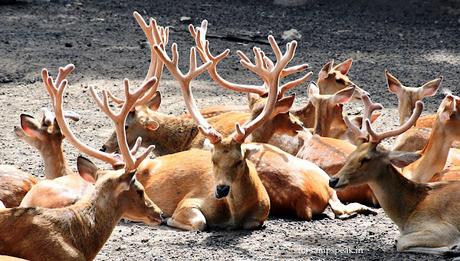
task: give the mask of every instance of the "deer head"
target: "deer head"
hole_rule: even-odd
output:
[[[343,89],[331,95],[325,94],[320,94],[320,90],[315,84],[311,83],[307,93],[310,101],[315,108],[315,118],[314,133],[326,137],[330,137],[330,133],[331,127],[334,123],[338,123],[343,121],[342,108],[344,103],[346,103],[350,101],[354,95],[355,90],[354,86]]]
[[[241,52],[238,52],[241,64],[261,78],[268,90],[268,95],[266,105],[260,114],[254,119],[247,122],[241,126],[236,123],[236,131],[234,134],[224,137],[212,127],[200,113],[192,94],[190,86],[191,80],[208,69],[211,66],[215,66],[216,60],[224,58],[229,51],[226,51],[213,61],[209,60],[211,56],[208,48],[198,50],[205,63],[198,67],[196,57],[196,48],[192,47],[190,51],[190,70],[185,74],[179,70],[178,65],[179,57],[176,44],[172,44],[172,58],[170,58],[166,52],[157,46],[153,47],[175,79],[176,78],[180,84],[187,109],[192,117],[199,126],[200,131],[206,136],[213,145],[212,154],[213,170],[216,189],[215,194],[216,198],[221,198],[225,197],[231,193],[232,187],[237,181],[246,178],[247,175],[254,175],[254,169],[250,170],[252,165],[246,159],[245,153],[242,149],[241,145],[250,134],[273,116],[278,98],[278,89],[282,71],[292,59],[294,55],[297,43],[294,41],[287,44],[285,54],[282,53],[273,37],[269,35],[268,39],[277,59],[275,64],[258,48],[254,46],[255,63],[252,63],[248,57]],[[252,91],[254,92],[263,91],[265,94],[265,87],[259,86]],[[240,85],[239,88],[242,89],[249,87]],[[199,27],[196,33],[200,33]]]
[[[414,108],[417,101],[421,101],[425,97],[434,96],[441,85],[443,78],[442,76],[436,79],[430,81],[426,83],[419,87],[407,87],[403,85],[400,81],[386,70],[385,69],[385,74],[389,91],[397,95],[399,104],[398,108],[399,114],[399,120],[401,125],[408,119],[411,113]]]
[[[363,141],[349,157],[347,162],[334,178],[330,178],[329,185],[333,188],[341,188],[371,182],[376,179],[386,179],[381,175],[386,172],[379,170],[385,170],[391,165],[402,168],[420,158],[420,153],[392,151],[388,151],[378,147],[381,141],[387,138],[399,135],[409,129],[413,125],[420,115],[423,109],[423,103],[418,101],[412,114],[409,120],[397,129],[378,134],[374,131],[368,118],[365,119],[365,128],[360,132],[366,135],[366,141]]]
[[[360,88],[349,79],[348,74],[350,69],[352,65],[353,60],[350,58],[339,64],[335,65],[333,60],[325,64],[320,71],[318,75],[317,85],[319,88],[320,94],[333,94],[339,91],[348,87],[355,86],[355,92],[352,99],[360,100],[362,95],[368,95],[367,92]]]
[[[150,153],[155,147],[151,146],[138,156],[134,155],[139,148],[141,141],[139,138],[134,147],[130,149],[126,141],[125,124],[126,118],[132,108],[141,97],[151,88],[156,84],[156,78],[154,77],[148,80],[139,88],[133,92],[130,91],[129,82],[126,78],[124,82],[125,99],[119,112],[114,112],[109,106],[109,92],[104,90],[102,93],[102,99],[98,96],[93,88],[89,90],[97,105],[114,123],[117,135],[118,145],[120,149],[121,155],[110,154],[99,151],[88,146],[79,140],[72,132],[65,118],[63,107],[63,98],[65,89],[67,86],[67,81],[64,76],[74,70],[74,66],[71,64],[63,68],[59,68],[59,72],[55,83],[48,73],[47,69],[43,69],[42,73],[42,77],[49,95],[50,95],[55,113],[55,119],[59,126],[62,133],[71,144],[81,152],[110,164],[116,168],[124,167],[123,169],[115,170],[99,170],[90,161],[80,160],[79,172],[81,176],[86,176],[101,177],[103,181],[98,181],[96,185],[99,183],[107,183],[117,187],[116,189],[110,185],[106,185],[106,189],[116,194],[115,197],[125,199],[120,202],[115,203],[112,201],[106,204],[121,204],[122,215],[129,219],[142,221],[154,224],[158,223],[161,218],[161,211],[146,195],[141,184],[135,178],[136,170],[138,166]]]

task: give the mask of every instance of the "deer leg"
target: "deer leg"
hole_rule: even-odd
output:
[[[171,217],[166,220],[167,225],[173,227],[185,230],[194,231],[203,231],[206,227],[206,218],[197,206],[187,206],[187,202],[182,202],[175,211]]]
[[[431,231],[419,231],[416,232],[400,236],[397,242],[396,246],[398,251],[403,252],[421,253],[428,254],[441,255],[460,256],[460,245],[458,241],[453,244],[452,241],[452,237],[451,233],[443,233],[443,231],[439,231],[435,232]]]
[[[366,214],[364,215],[372,214],[374,215],[378,213],[374,210],[368,207],[358,203],[351,203],[346,205],[341,202],[338,198],[336,191],[331,189],[331,197],[328,202],[329,205],[337,218],[342,219],[347,219],[355,216],[358,214]]]
[[[311,221],[313,217],[313,212],[311,207],[311,203],[309,200],[305,199],[300,199],[297,201],[296,208],[296,214],[298,219],[306,221]]]

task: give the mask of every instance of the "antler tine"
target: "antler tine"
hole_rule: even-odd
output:
[[[180,84],[186,107],[193,119],[197,122],[202,133],[214,144],[218,142],[222,139],[222,135],[213,128],[202,115],[199,111],[192,93],[191,91],[190,84],[191,80],[201,74],[212,64],[210,60],[198,67],[197,68],[196,50],[193,46],[190,51],[190,68],[187,74],[183,74],[178,67],[178,63],[179,55],[177,50],[177,46],[174,42],[171,47],[172,51],[172,57],[171,59],[165,51],[157,46],[154,46],[154,49],[172,75]]]
[[[366,139],[368,134],[368,130],[364,122],[367,119],[371,120],[372,113],[376,110],[382,110],[383,106],[379,103],[375,103],[370,99],[369,95],[362,95],[362,100],[364,107],[363,111],[362,124],[361,128],[360,128],[354,124],[349,120],[348,116],[344,116],[344,121],[348,128],[359,138],[361,138]]]
[[[411,116],[408,121],[407,120],[404,124],[393,130],[385,132],[378,134],[374,131],[370,123],[370,119],[365,119],[365,124],[369,133],[371,142],[377,143],[387,138],[399,135],[407,130],[412,127],[421,114],[424,107],[424,105],[422,101],[417,101],[415,105],[415,107]]]
[[[43,114],[42,123],[42,125],[49,126],[55,121],[55,114],[47,108],[45,107],[44,106],[41,110]],[[80,117],[78,113],[70,111],[64,111],[64,117],[70,119],[74,121],[79,121]]]
[[[270,66],[266,67],[263,60],[263,54],[260,49],[256,48],[253,49],[255,56],[255,63],[253,63],[243,54],[242,58],[240,62],[247,68],[257,74],[262,78],[269,89],[267,101],[265,106],[262,111],[254,120],[247,122],[241,127],[238,123],[236,126],[236,133],[234,136],[234,140],[241,143],[244,142],[245,138],[264,122],[269,119],[275,108],[276,101],[278,100],[278,89],[282,70],[293,58],[297,44],[295,40],[286,45],[286,51],[284,55],[280,53],[277,54],[279,48],[273,36],[269,36],[268,38],[274,50],[277,61],[273,67]]]
[[[110,164],[114,166],[122,164],[119,158],[116,157],[116,155],[105,153],[92,148],[83,143],[74,135],[65,119],[63,107],[63,94],[67,85],[67,79],[62,80],[60,85],[57,88],[51,77],[49,77],[47,69],[43,69],[42,74],[43,80],[50,96],[53,101],[53,105],[55,112],[55,118],[60,128],[61,132],[66,138],[70,143],[83,153],[93,157],[97,158]]]
[[[115,125],[115,129],[119,146],[125,165],[125,171],[129,172],[137,168],[138,164],[152,151],[154,147],[150,147],[143,153],[139,157],[135,158],[131,151],[137,151],[139,138],[133,148],[134,149],[130,149],[127,143],[125,126],[126,118],[138,99],[148,91],[157,81],[156,77],[152,77],[139,88],[132,92],[131,93],[128,79],[124,79],[124,83],[125,101],[120,111],[116,113],[111,110],[108,103],[108,91],[104,90],[102,92],[102,101],[96,93],[93,87],[90,88],[90,92],[98,107],[110,118],[111,118]]]
[[[286,92],[290,90],[307,81],[310,81],[313,74],[313,72],[310,72],[298,79],[292,81],[285,84],[280,87],[280,92],[279,97],[283,97]]]
[[[147,82],[147,81],[153,77],[157,78],[156,82],[149,91],[147,91],[143,97],[137,100],[135,104],[132,109],[139,105],[145,104],[151,100],[154,97],[159,85],[161,78],[163,70],[164,65],[162,61],[158,57],[153,49],[153,45],[158,45],[163,48],[167,45],[169,34],[169,29],[159,26],[154,18],[150,18],[148,25],[139,13],[135,11],[133,15],[138,24],[143,31],[149,43],[151,51],[151,59],[148,71],[145,78],[143,83]],[[111,93],[108,94],[111,100],[119,106],[120,106],[124,103],[123,99],[118,98]]]

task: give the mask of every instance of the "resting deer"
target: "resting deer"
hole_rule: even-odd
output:
[[[194,148],[202,148],[205,140],[205,136],[199,133],[197,124],[186,115],[178,116],[174,116],[161,113],[157,111],[161,102],[161,98],[160,94],[157,90],[161,77],[164,65],[155,53],[153,49],[154,44],[163,49],[167,44],[169,36],[168,28],[159,27],[154,19],[150,19],[150,23],[148,25],[139,13],[134,12],[134,16],[139,25],[144,32],[151,48],[151,61],[145,80],[155,76],[157,79],[155,86],[142,98],[137,102],[128,116],[126,122],[128,145],[133,146],[138,136],[143,136],[143,146],[147,146],[150,144],[157,144],[155,152],[158,155],[164,155]],[[249,115],[246,111],[230,111],[229,108],[218,107],[204,109],[212,124],[225,135],[230,134],[234,129],[234,122],[244,123],[248,119]],[[102,150],[109,153],[118,151],[115,132],[102,146]],[[112,101],[120,104],[124,101],[111,95]]]
[[[44,107],[42,121],[39,122],[29,115],[23,114],[20,115],[21,123],[21,127],[15,127],[16,136],[38,150],[44,160],[45,176],[46,179],[33,186],[24,197],[20,203],[20,207],[36,207],[55,208],[64,207],[72,204],[94,189],[94,184],[97,177],[88,175],[84,172],[76,173],[69,167],[66,157],[63,151],[63,136],[52,112]],[[60,68],[55,84],[59,85],[74,68],[72,65],[65,68]],[[73,112],[64,112],[64,116],[75,121],[79,121],[79,115]],[[48,84],[48,73],[45,69],[42,73],[44,84]]]
[[[122,216],[128,216],[133,220],[142,221],[148,224],[159,224],[161,220],[161,211],[145,194],[143,187],[134,177],[137,167],[152,149],[151,147],[138,157],[133,156],[126,142],[124,135],[124,121],[132,105],[151,85],[145,84],[133,93],[129,92],[129,87],[125,81],[127,100],[119,114],[108,114],[115,123],[117,131],[123,160],[115,155],[106,155],[113,162],[124,165],[124,170],[108,171],[98,170],[98,179],[92,192],[87,194],[75,204],[64,208],[55,209],[37,208],[13,208],[0,211],[0,253],[32,260],[93,260]],[[62,107],[62,95],[67,84],[67,80],[63,80],[57,89],[51,77],[46,77],[46,87],[52,96],[56,114],[56,120],[61,127],[66,124]],[[77,140],[65,125],[61,130],[67,139],[71,140],[73,145],[83,152],[88,150],[99,153],[97,150],[91,149]]]
[[[438,109],[433,127],[427,143],[424,149],[420,152],[421,158],[403,169],[404,176],[416,182],[427,182],[433,179],[433,175],[438,180],[443,180],[447,178],[452,179],[458,179],[458,171],[452,172],[448,170],[453,167],[460,166],[460,150],[451,147],[454,141],[460,139],[459,126],[460,128],[460,119],[458,109],[460,105],[460,98],[452,95],[447,95],[443,100]]]
[[[419,87],[406,87],[395,77],[386,70],[385,69],[385,74],[387,82],[388,90],[393,93],[398,97],[398,105],[399,121],[401,125],[408,119],[417,101],[422,100],[426,97],[430,97],[436,94],[442,83],[443,77],[432,80]],[[429,136],[430,130],[433,124],[436,115],[428,115],[420,118],[415,124],[416,127],[410,129],[398,137],[393,146],[393,150],[404,151],[414,151],[422,149],[425,145]]]
[[[460,195],[460,182],[416,183],[404,177],[395,167],[404,167],[420,157],[420,153],[407,152],[387,151],[377,146],[383,139],[401,134],[415,123],[423,108],[423,103],[419,100],[410,119],[397,129],[383,133],[377,134],[366,119],[366,124],[369,135],[369,140],[359,146],[351,155],[347,163],[339,172],[335,178],[330,180],[330,186],[334,188],[342,188],[352,185],[367,183],[372,189],[385,212],[399,228],[400,232],[396,245],[398,251],[434,254],[449,254],[460,255],[458,242],[460,238],[460,220],[459,216],[460,206],[458,199]]]
[[[89,147],[77,139],[70,130],[65,118],[62,101],[63,94],[67,84],[67,80],[61,81],[60,85],[56,86],[52,78],[47,76],[46,70],[44,70],[45,85],[52,99],[52,103],[56,114],[56,120],[61,129],[62,134],[78,149],[82,152],[97,156],[100,159],[117,166],[124,166],[123,170],[112,171],[94,170],[94,165],[87,160],[80,159],[80,171],[96,172],[98,177],[93,191],[87,194],[75,204],[64,208],[55,209],[37,208],[14,208],[0,211],[0,253],[33,260],[93,260],[122,216],[137,221],[142,221],[148,224],[159,224],[162,220],[162,212],[145,194],[144,188],[134,177],[137,168],[154,148],[150,147],[137,158],[132,154],[137,148],[130,149],[127,145],[124,124],[126,117],[134,104],[155,82],[155,78],[151,79],[133,93],[129,92],[129,82],[125,80],[125,88],[126,100],[119,113],[115,113],[108,109],[103,111],[115,122],[122,159],[117,155],[104,153]],[[104,101],[97,99],[97,104],[101,106]],[[70,65],[64,68],[74,67]],[[11,227],[15,228],[12,232]],[[31,237],[26,235],[35,235]]]

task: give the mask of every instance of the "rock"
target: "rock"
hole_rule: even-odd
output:
[[[185,16],[181,16],[180,18],[180,22],[183,23],[187,24],[191,22],[192,18],[191,20],[191,17]]]
[[[294,40],[299,40],[303,37],[302,36],[298,30],[294,29],[289,29],[291,30],[284,31],[282,35],[282,39],[287,42]]]
[[[66,44],[65,42],[65,47],[69,47],[69,48],[73,46],[73,44],[68,42]]]

